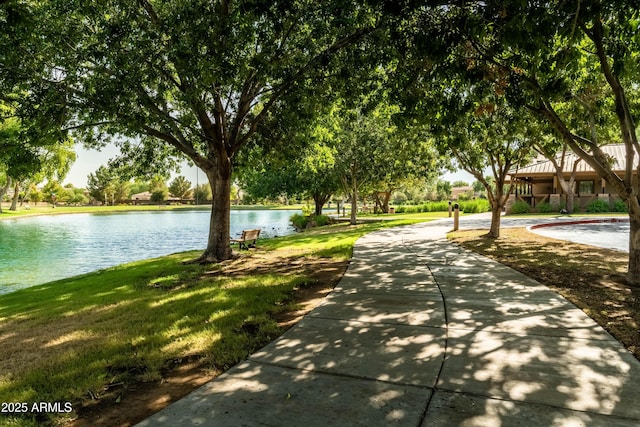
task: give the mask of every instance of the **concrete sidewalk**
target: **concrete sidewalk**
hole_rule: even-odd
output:
[[[542,285],[502,265],[458,248],[443,237],[451,227],[447,220],[379,231],[358,240],[349,269],[333,293],[298,325],[236,367],[138,425],[143,426],[324,426],[330,425],[483,426],[640,426],[640,363],[584,313]]]

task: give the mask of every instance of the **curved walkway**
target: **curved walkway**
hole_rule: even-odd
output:
[[[449,243],[443,236],[452,226],[448,220],[374,232],[358,240],[349,269],[333,293],[321,305],[281,337],[212,382],[139,424],[143,426],[323,426],[331,425],[482,426],[636,426],[640,424],[640,363],[582,311],[545,287],[515,271]]]

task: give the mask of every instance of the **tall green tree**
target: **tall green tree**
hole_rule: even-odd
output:
[[[278,198],[283,197],[287,200],[298,195],[302,195],[305,191],[297,181],[299,174],[298,151],[294,155],[294,150],[290,153],[283,150],[271,150],[258,145],[254,145],[245,150],[238,161],[237,168],[239,184],[246,196],[250,199],[255,200],[267,198]]]
[[[335,156],[336,160],[335,169],[340,179],[345,193],[351,201],[351,209],[350,224],[355,226],[357,217],[357,203],[363,187],[368,186],[372,188],[381,185],[380,181],[387,171],[389,163],[394,164],[395,156],[401,156],[396,143],[400,141],[394,137],[397,130],[391,121],[390,109],[387,104],[382,104],[369,112],[361,108],[335,110],[330,117],[331,121],[327,123],[329,131],[327,135],[330,139],[330,143],[335,147]]]
[[[455,157],[464,170],[471,174],[484,188],[491,206],[492,217],[488,237],[498,238],[500,234],[501,215],[512,192],[513,179],[507,187],[508,174],[511,170],[526,163],[530,158],[532,150],[532,139],[517,130],[517,124],[523,122],[500,111],[483,112],[480,117],[468,117],[454,128],[449,128],[449,136],[443,137],[446,144],[445,150],[449,150]],[[487,169],[491,171],[490,177],[485,175]]]
[[[17,206],[18,196],[21,188],[27,188],[30,183],[38,184],[46,180],[53,180],[62,181],[67,175],[76,158],[73,141],[69,139],[62,141],[58,141],[53,143],[40,146],[31,153],[34,157],[31,161],[33,166],[29,171],[18,176],[14,176],[14,197],[11,205],[10,210],[17,210]]]
[[[194,192],[194,196],[196,204],[203,204],[209,202],[212,198],[212,194],[210,186],[207,182],[203,184],[200,184],[195,187]]]
[[[335,154],[333,149],[316,139],[312,142],[306,142],[300,147],[296,145],[294,149],[288,149],[284,151],[271,151],[267,154],[258,151],[251,154],[252,160],[243,167],[241,175],[241,182],[243,187],[247,192],[255,197],[276,197],[283,196],[287,198],[298,197],[309,199],[313,199],[315,215],[321,215],[324,206],[335,192],[341,187],[335,169]],[[313,138],[311,130],[310,134],[298,135],[298,138]]]
[[[289,144],[277,150],[265,150],[264,147],[254,146],[252,150],[247,150],[240,172],[240,181],[244,190],[255,197],[278,197],[282,196],[286,198],[297,197],[308,199],[313,199],[315,207],[315,215],[321,215],[324,206],[335,192],[339,190],[340,184],[335,169],[335,150],[323,137],[326,130],[316,121],[291,130],[291,134],[287,136]]]
[[[374,152],[379,156],[376,160],[376,166],[374,170],[373,193],[377,209],[384,213],[389,213],[389,202],[392,194],[401,186],[414,182],[433,182],[439,175],[441,171],[449,162],[446,156],[439,156],[433,136],[421,125],[403,123],[399,125],[393,123],[393,115],[398,109],[394,106],[389,112],[388,121],[386,125],[390,132],[385,145]]]
[[[39,22],[34,9],[34,2],[8,1],[0,3],[0,69],[0,168],[4,166],[6,174],[11,180],[14,186],[15,194],[19,194],[19,187],[31,181],[39,182],[46,178],[62,177],[75,159],[74,154],[68,150],[71,144],[67,131],[61,128],[65,120],[61,113],[60,92],[51,91],[57,70],[52,69],[51,62],[44,59],[46,55],[42,48],[46,41],[38,31]],[[16,197],[11,208],[15,208]]]
[[[561,141],[603,177],[628,206],[631,228],[628,281],[633,284],[640,284],[640,185],[634,177],[639,172],[636,160],[640,154],[635,121],[638,105],[634,94],[638,87],[638,58],[640,43],[638,28],[640,12],[635,2],[626,0],[605,1],[595,0],[575,2],[526,2],[514,1],[488,1],[448,2],[447,7],[416,10],[413,16],[397,31],[404,31],[406,69],[413,67],[420,68],[422,73],[401,73],[406,77],[403,83],[415,87],[421,80],[430,81],[436,69],[446,67],[449,75],[464,81],[483,82],[493,85],[495,94],[506,98],[514,108],[526,108],[555,131]],[[619,174],[600,148],[600,144],[614,142],[608,139],[612,124],[617,131],[616,140],[625,145],[627,170]],[[414,104],[420,104],[419,92],[410,92],[406,98],[413,98]],[[455,84],[450,90],[458,90]],[[474,101],[462,98],[462,102]]]
[[[452,186],[451,182],[442,180],[438,180],[436,183],[436,195],[438,200],[446,200],[451,198],[452,192]]]
[[[201,260],[216,261],[230,258],[229,229],[230,192],[234,162],[237,154],[257,133],[267,133],[276,128],[279,120],[296,117],[286,112],[297,111],[298,115],[311,114],[313,102],[320,102],[328,70],[337,70],[342,52],[373,32],[379,24],[380,12],[361,2],[345,0],[315,1],[179,1],[86,1],[50,0],[37,3],[37,31],[55,53],[50,58],[58,72],[55,86],[65,88],[65,105],[76,111],[70,125],[79,128],[92,126],[82,137],[98,144],[104,134],[137,137],[148,154],[184,154],[205,173],[213,191],[212,209],[207,246]]]
[[[87,189],[92,198],[105,204],[121,203],[129,199],[130,193],[130,183],[127,179],[123,178],[118,175],[118,169],[110,168],[106,166],[101,166],[94,172],[89,174],[87,178]]]
[[[16,115],[14,106],[5,102],[0,101],[0,168],[3,172],[4,178],[4,185],[8,188],[13,187],[17,189],[21,181],[36,174],[42,166],[41,159],[39,151],[40,147],[25,140],[25,130],[22,125],[22,121]]]
[[[486,43],[477,45],[475,56],[496,63],[508,79],[507,91],[515,101],[524,105],[555,130],[561,139],[576,154],[602,176],[629,207],[630,226],[628,282],[640,285],[640,189],[638,180],[634,178],[640,171],[637,160],[640,153],[635,121],[639,106],[631,96],[636,92],[639,78],[637,60],[640,50],[638,27],[640,12],[635,3],[628,1],[590,1],[577,4],[559,2],[543,7],[539,5],[508,3],[497,16],[489,7],[482,16],[484,22],[492,24],[491,37],[502,45],[500,49],[490,53],[483,50]],[[615,170],[610,160],[600,149],[601,144],[611,142],[611,124],[617,129],[616,141],[624,144],[626,153],[626,170],[621,174]],[[526,40],[513,37],[517,20]],[[507,50],[517,54],[505,56]]]
[[[192,186],[191,182],[187,180],[184,176],[178,176],[171,182],[168,188],[169,193],[174,197],[181,199],[189,198],[191,192]]]

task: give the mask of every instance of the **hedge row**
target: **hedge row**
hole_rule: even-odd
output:
[[[441,202],[427,202],[419,205],[409,206],[402,205],[395,208],[395,213],[410,213],[433,212],[446,212],[449,208],[449,202],[445,201]],[[490,203],[485,199],[475,199],[477,200],[463,201],[459,202],[460,210],[467,213],[481,213],[490,211]]]

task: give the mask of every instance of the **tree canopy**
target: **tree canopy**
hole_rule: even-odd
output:
[[[99,146],[111,140],[119,143],[130,165],[145,167],[185,156],[206,173],[212,192],[211,227],[203,260],[229,259],[229,210],[232,176],[239,154],[248,145],[282,151],[293,128],[304,128],[335,105],[335,100],[345,98],[343,120],[336,135],[343,149],[334,153],[335,166],[352,176],[346,186],[354,190],[357,182],[393,182],[398,163],[385,170],[366,165],[399,123],[381,124],[384,106],[400,104],[406,125],[420,141],[426,139],[413,124],[451,130],[445,145],[452,150],[459,146],[463,118],[478,138],[524,142],[532,128],[518,120],[528,111],[552,136],[543,148],[550,154],[566,145],[608,182],[628,205],[631,225],[629,280],[640,284],[640,184],[636,178],[640,148],[636,132],[640,11],[633,1],[525,2],[518,0],[408,2],[339,0],[315,1],[306,0],[242,1],[168,0],[112,1],[46,0],[37,2],[0,2],[0,80],[2,112],[0,151],[3,178],[33,170],[38,148],[66,140],[68,131],[85,144]],[[614,141],[623,143],[626,151],[626,171],[615,171],[599,146]],[[355,177],[356,169],[377,171],[378,177]],[[310,144],[301,158],[312,159],[318,145]],[[402,167],[412,164],[410,158],[396,159]],[[528,129],[508,129],[512,122]],[[475,159],[467,158],[464,165],[469,168]],[[474,150],[457,151],[470,156]],[[363,104],[361,93],[370,97]]]
[[[376,30],[381,12],[362,2],[338,0],[324,2],[304,1],[239,2],[181,1],[117,1],[113,2],[50,0],[33,4],[34,30],[44,42],[34,44],[50,64],[48,84],[39,94],[40,99],[62,96],[57,104],[74,113],[67,114],[67,126],[75,128],[85,143],[102,144],[113,136],[135,138],[140,142],[125,147],[125,152],[136,156],[137,162],[152,161],[181,152],[206,173],[213,190],[213,204],[210,234],[203,259],[228,259],[231,255],[229,240],[229,196],[234,157],[257,133],[277,133],[280,119],[311,113],[324,94],[324,82],[330,73],[340,68],[337,56]]]
[[[434,86],[443,85],[439,93],[460,95],[444,97],[440,102],[439,122],[457,122],[457,111],[479,105],[477,97],[466,91],[469,84],[486,86],[485,96],[493,98],[492,103],[508,102],[513,109],[528,109],[536,119],[553,130],[558,138],[609,183],[628,205],[631,223],[629,282],[640,283],[640,205],[638,181],[632,177],[639,172],[634,161],[640,154],[635,123],[637,108],[638,69],[640,12],[635,2],[620,0],[605,2],[598,0],[574,2],[525,2],[515,1],[487,1],[449,2],[446,7],[416,8],[409,19],[397,28],[398,51],[403,53],[405,60],[400,62],[397,84],[408,112],[418,115],[433,98],[423,96]],[[627,169],[621,175],[613,170],[610,160],[599,147],[614,141],[625,144]],[[447,83],[438,82],[444,71]]]

